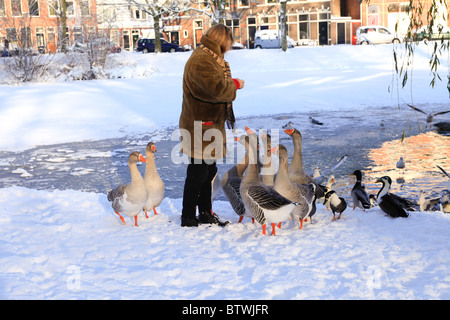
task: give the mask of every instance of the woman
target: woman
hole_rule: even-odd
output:
[[[234,117],[231,103],[236,97],[236,91],[243,88],[244,80],[231,78],[231,74],[228,63],[223,59],[226,52],[231,49],[234,40],[231,29],[222,24],[218,24],[211,27],[201,39],[201,45],[195,49],[186,63],[183,78],[183,95],[182,110],[179,123],[182,138],[181,145],[181,151],[189,157],[190,164],[188,164],[183,196],[183,206],[180,225],[188,227],[197,226],[201,223],[209,223],[225,225],[229,222],[223,222],[212,212],[211,193],[211,183],[217,172],[216,160],[224,157],[226,140],[225,125],[226,121],[229,128],[234,128]],[[198,220],[196,216],[196,210],[197,206],[199,211]]]

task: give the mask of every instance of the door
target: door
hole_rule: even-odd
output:
[[[345,23],[337,23],[337,44],[344,44],[346,43],[345,34]]]
[[[253,49],[254,48],[255,40],[256,26],[249,26],[248,29],[248,45],[249,49]]]
[[[328,45],[328,22],[319,22],[319,45]]]

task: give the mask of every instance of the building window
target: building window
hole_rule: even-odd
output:
[[[249,5],[250,0],[240,0],[238,1],[239,7],[248,7]]]
[[[22,15],[21,0],[11,0],[11,5],[12,15],[15,16],[20,16]]]
[[[310,38],[309,25],[309,18],[308,14],[300,14],[298,18],[299,22],[299,39],[308,39]]]
[[[59,7],[59,1],[57,0],[53,0],[48,2],[49,4],[49,15],[52,16],[61,16],[61,11]],[[73,16],[74,14],[74,4],[73,0],[66,0],[66,16]]]
[[[147,12],[144,10],[142,10],[135,8],[133,10],[134,13],[133,18],[137,20],[147,20]]]
[[[90,16],[90,5],[88,0],[80,0],[79,2],[81,14],[83,16]]]
[[[226,26],[230,27],[232,31],[234,40],[237,42],[241,41],[240,40],[240,32],[239,19],[226,19],[225,22]]]
[[[379,6],[377,5],[369,5],[368,8],[368,25],[378,25],[379,23]]]
[[[30,16],[39,16],[39,7],[38,0],[28,0],[28,2],[29,12]]]

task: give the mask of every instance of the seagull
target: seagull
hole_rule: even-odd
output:
[[[426,115],[427,115],[426,122],[428,127],[429,124],[431,128],[431,123],[433,122],[434,116],[436,116],[442,114],[449,113],[450,111],[450,110],[438,112],[436,113],[427,113],[420,109],[414,106],[407,103],[408,106],[413,109]]]
[[[318,125],[323,125],[323,123],[311,117],[309,117],[309,121],[313,124]]]
[[[396,165],[397,168],[401,169],[405,168],[405,163],[402,156],[401,158],[400,156],[400,158]]]

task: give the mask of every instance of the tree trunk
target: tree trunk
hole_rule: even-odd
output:
[[[155,16],[153,17],[154,21],[154,25],[155,41],[155,53],[162,52],[161,43],[160,36],[161,38],[160,31],[160,26],[159,21],[160,17],[159,16]]]
[[[282,50],[285,51],[287,50],[286,25],[287,20],[286,9],[286,0],[281,0],[280,3],[280,27],[282,43]]]
[[[60,38],[61,46],[61,51],[65,53],[67,53],[67,5],[66,0],[61,0],[61,18],[60,16],[61,22],[61,30],[60,34],[61,40]]]

